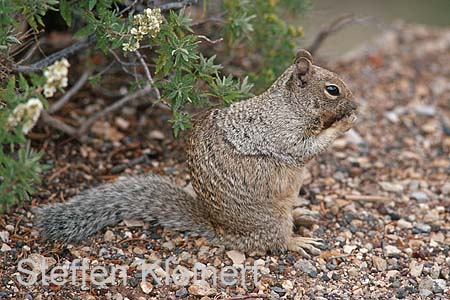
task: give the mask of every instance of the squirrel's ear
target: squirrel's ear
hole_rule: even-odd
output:
[[[301,57],[296,59],[295,64],[294,74],[293,75],[298,78],[301,82],[301,86],[303,87],[307,84],[312,67],[312,63],[309,59],[304,57]]]
[[[308,59],[311,63],[311,64],[313,63],[313,59],[311,53],[304,49],[299,49],[296,55],[295,63],[296,62],[301,58],[305,58]]]

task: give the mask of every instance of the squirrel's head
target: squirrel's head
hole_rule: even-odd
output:
[[[294,64],[287,70],[284,84],[288,85],[286,90],[290,94],[289,101],[297,107],[302,114],[306,114],[313,119],[317,125],[318,131],[324,130],[332,125],[332,124],[346,116],[350,115],[356,111],[357,105],[354,100],[352,93],[343,81],[334,73],[318,66],[314,65],[312,55],[307,51],[302,49],[298,51]]]

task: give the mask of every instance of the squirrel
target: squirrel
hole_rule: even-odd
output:
[[[223,108],[213,108],[200,114],[194,121],[186,146],[187,160],[196,197],[162,177],[155,175],[132,177],[91,189],[73,198],[66,203],[51,204],[36,210],[36,223],[44,239],[53,241],[80,242],[107,226],[113,225],[125,219],[141,219],[145,221],[155,221],[164,228],[216,237],[227,246],[248,253],[282,252],[287,250],[299,252],[307,256],[306,250],[312,254],[320,253],[321,240],[294,235],[293,230],[294,221],[293,206],[302,184],[303,172],[307,163],[326,149],[338,136],[352,127],[356,121],[357,105],[349,88],[336,74],[313,64],[312,54],[302,48],[297,54],[293,64],[262,94]]]

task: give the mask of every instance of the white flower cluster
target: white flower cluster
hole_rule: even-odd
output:
[[[163,18],[161,14],[161,10],[158,8],[154,9],[146,8],[143,13],[134,16],[133,27],[130,32],[131,34],[131,39],[127,43],[123,43],[123,50],[129,52],[136,51],[140,47],[140,43],[145,36],[149,35],[154,38],[160,30],[160,26],[163,22]]]
[[[36,98],[31,98],[25,103],[19,104],[13,111],[7,120],[7,128],[17,127],[16,126],[22,123],[22,129],[23,133],[27,134],[34,126],[39,118],[41,112],[43,108],[43,106],[40,100]]]
[[[59,61],[57,61],[52,65],[47,68],[44,72],[44,76],[46,77],[46,82],[44,86],[44,96],[48,98],[53,96],[57,89],[58,88],[62,88],[66,87],[68,83],[68,79],[67,77],[68,73],[68,69],[70,65],[66,58],[64,58]]]

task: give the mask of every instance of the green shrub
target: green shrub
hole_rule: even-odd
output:
[[[32,190],[33,185],[39,182],[39,172],[44,168],[39,162],[40,155],[30,150],[26,135],[38,118],[33,114],[48,107],[47,100],[57,93],[63,94],[67,84],[68,60],[82,53],[81,60],[100,52],[107,60],[122,64],[125,69],[127,59],[140,63],[145,70],[129,83],[130,91],[149,86],[159,89],[153,102],[161,101],[172,109],[171,123],[175,136],[182,130],[189,128],[190,118],[185,106],[207,106],[212,102],[226,105],[247,98],[269,86],[273,81],[292,60],[296,46],[296,39],[302,35],[302,29],[286,23],[280,15],[292,10],[303,11],[307,0],[295,1],[258,0],[254,1],[223,0],[217,17],[223,20],[214,26],[219,27],[225,47],[214,48],[217,41],[212,41],[192,28],[192,22],[183,6],[197,1],[162,1],[159,8],[145,8],[147,1],[79,0],[0,0],[0,106],[0,140],[2,144],[0,151],[0,202],[4,208],[25,198]],[[52,28],[45,27],[50,15],[66,24],[68,33],[78,40],[78,46],[61,50],[45,58],[38,57],[37,62],[30,65],[23,65],[18,59],[21,51],[31,49],[39,40],[32,35],[46,36]],[[255,63],[250,71],[243,68],[251,77],[236,78],[231,74],[224,74],[228,66],[216,62],[216,56],[220,56],[220,61],[231,61],[237,48],[243,48]],[[96,71],[89,79],[91,85],[100,84],[107,68]],[[216,2],[204,1],[203,14],[209,14]],[[217,54],[211,56],[211,49],[203,52],[200,43],[210,43]]]

